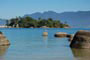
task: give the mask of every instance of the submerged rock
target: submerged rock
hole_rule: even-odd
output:
[[[90,48],[90,31],[87,31],[81,30],[77,32],[74,37],[70,45],[70,47],[75,48]]]
[[[0,32],[0,46],[3,46],[10,45],[10,43],[8,39],[4,36],[2,32]]]

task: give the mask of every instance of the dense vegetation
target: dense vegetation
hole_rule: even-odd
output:
[[[39,18],[38,20],[34,19],[31,17],[27,17],[29,16],[22,18],[23,17],[19,17],[13,18],[7,21],[7,25],[13,27],[17,27],[18,26],[20,28],[28,28],[32,27],[35,28],[39,28],[45,26],[51,28],[60,28],[69,27],[69,25],[67,24],[62,23],[58,20],[53,20],[52,18],[44,19]]]

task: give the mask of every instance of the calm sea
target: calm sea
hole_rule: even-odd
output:
[[[90,29],[76,28],[69,29],[53,28],[44,29],[42,28],[27,28],[29,29],[23,28],[6,28],[8,29],[3,28],[5,29],[0,29],[8,39],[9,40],[10,40],[11,45],[9,46],[0,46],[0,60],[82,60],[86,59],[84,60],[88,59],[89,60],[90,56],[90,54],[89,50],[81,49],[72,49],[69,47],[70,43],[67,38],[55,38],[54,35],[56,32],[67,32],[69,34],[74,34],[77,32],[75,31],[82,30],[90,30]],[[44,37],[45,36],[42,36],[43,31],[44,32],[46,31],[48,32],[48,36]]]

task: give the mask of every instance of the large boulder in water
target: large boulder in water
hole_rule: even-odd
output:
[[[81,30],[77,32],[74,37],[70,45],[71,48],[90,48],[90,31]]]
[[[0,32],[0,46],[3,46],[10,45],[10,43],[8,39],[4,36],[2,32]]]

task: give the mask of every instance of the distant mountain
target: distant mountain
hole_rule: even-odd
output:
[[[5,25],[6,23],[6,19],[0,19],[0,25]]]
[[[31,14],[27,14],[23,16],[25,17],[26,16],[30,16],[36,19],[41,18],[45,19],[50,18],[57,20],[59,20],[63,22],[67,22],[69,24],[73,27],[79,27],[84,28],[82,27],[89,28],[90,28],[90,11],[83,11],[71,12],[67,12],[57,13],[53,11],[47,11],[42,13],[38,12]]]

